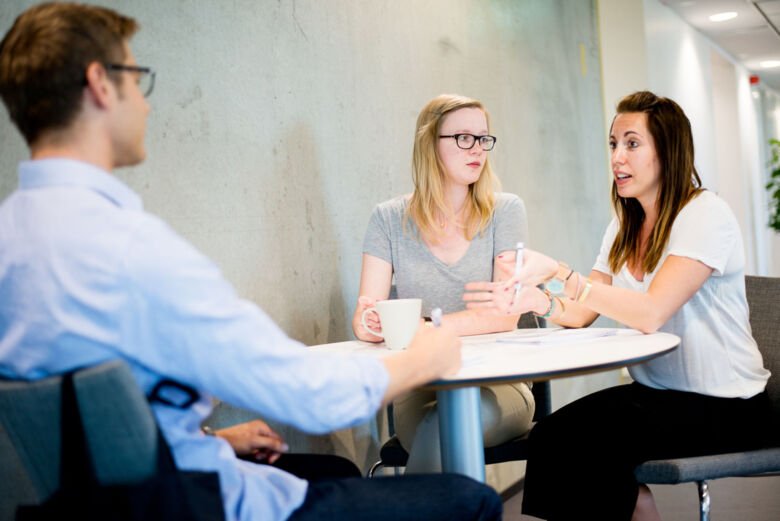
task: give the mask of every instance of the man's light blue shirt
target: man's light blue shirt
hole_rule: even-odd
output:
[[[276,468],[237,460],[230,446],[221,439],[202,435],[198,427],[211,411],[212,396],[314,434],[367,422],[379,407],[389,379],[383,365],[372,357],[340,357],[315,353],[287,337],[257,306],[239,298],[215,265],[156,217],[144,212],[140,197],[109,173],[89,164],[67,159],[47,159],[20,163],[19,188],[0,205],[0,375],[7,378],[35,379],[116,358],[126,360],[145,394],[162,378],[173,379],[201,391],[199,402],[184,410],[153,404],[155,414],[180,468],[219,471],[227,520],[283,520],[303,502],[308,484]]]

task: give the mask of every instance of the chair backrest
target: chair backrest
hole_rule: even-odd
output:
[[[536,328],[543,328],[546,326],[546,322],[544,318],[536,316],[531,311],[520,316],[517,326],[519,328],[529,329]]]
[[[765,367],[772,373],[767,386],[767,391],[777,418],[780,425],[780,278],[772,277],[746,276],[746,291],[750,312],[750,322],[753,336],[757,343],[763,357]]]
[[[106,485],[138,482],[154,474],[157,460],[157,433],[155,419],[147,402],[126,364],[120,361],[113,361],[74,372],[74,386],[84,428],[87,444],[99,482]],[[18,504],[35,504],[45,499],[58,488],[60,478],[61,424],[61,376],[32,381],[0,380],[0,504],[0,521],[12,520]]]

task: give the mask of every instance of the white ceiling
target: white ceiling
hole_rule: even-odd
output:
[[[780,60],[780,0],[661,0],[661,2],[675,11],[689,24],[699,30],[753,73],[760,77],[760,82],[780,92],[780,67],[765,69],[760,67],[759,62],[767,60]],[[709,20],[710,15],[727,11],[733,11],[738,13],[737,17],[731,20],[717,23]]]

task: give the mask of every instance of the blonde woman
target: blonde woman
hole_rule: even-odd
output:
[[[442,322],[451,325],[460,336],[511,330],[516,327],[519,314],[485,317],[466,309],[462,297],[464,284],[471,280],[499,280],[494,264],[497,255],[515,248],[517,242],[527,240],[526,214],[522,200],[515,195],[495,192],[498,181],[491,168],[488,157],[497,140],[490,134],[488,113],[478,100],[446,93],[431,100],[418,115],[413,153],[414,192],[379,204],[371,216],[364,242],[359,298],[353,321],[353,331],[357,338],[374,343],[382,340],[361,326],[362,311],[380,300],[388,299],[394,284],[396,298],[422,298],[423,314],[428,317],[432,308],[439,307],[444,311]],[[441,469],[435,392],[415,391],[395,401],[394,411],[396,431],[402,444],[410,453],[406,472],[431,472]],[[533,397],[528,385],[522,383],[481,388],[483,434],[486,446],[495,445],[525,433],[530,427],[534,409]],[[368,324],[374,329],[381,329],[381,324],[376,319]]]

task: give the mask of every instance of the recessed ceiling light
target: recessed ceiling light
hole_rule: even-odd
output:
[[[737,17],[739,13],[732,11],[724,12],[714,14],[709,16],[709,20],[713,22],[721,22],[733,19]]]
[[[765,61],[761,61],[759,64],[761,67],[766,69],[780,67],[780,60],[767,60]]]

